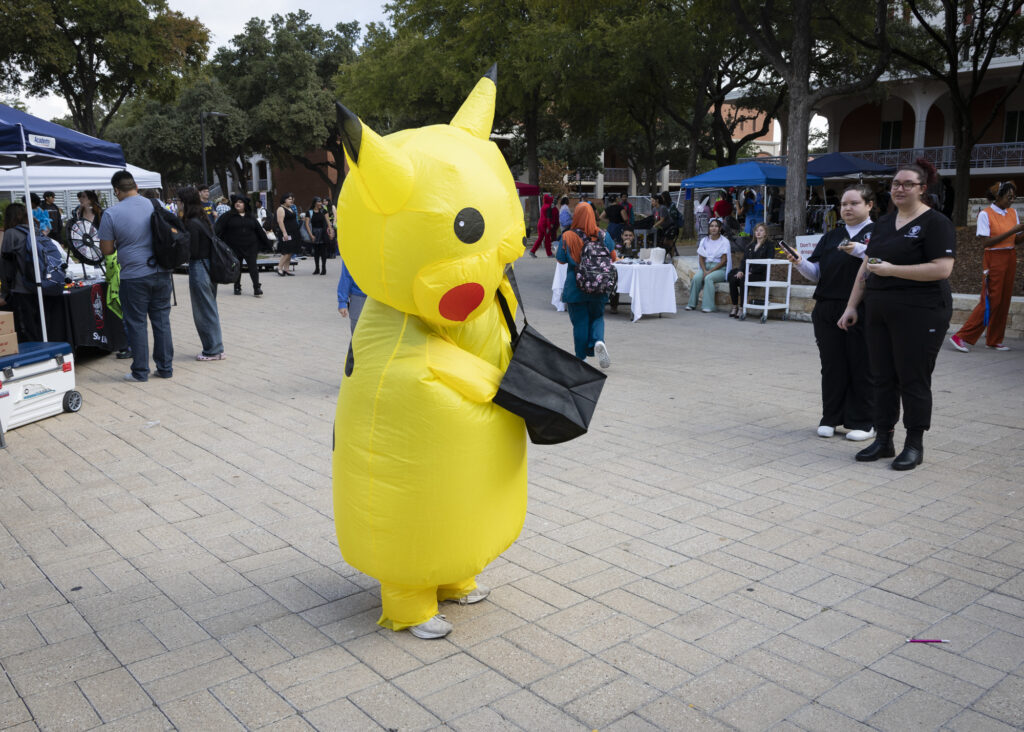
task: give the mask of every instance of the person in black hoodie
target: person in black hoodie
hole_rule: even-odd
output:
[[[216,220],[215,229],[216,235],[232,248],[238,257],[240,262],[244,261],[247,266],[252,283],[255,298],[263,295],[260,283],[258,265],[258,256],[261,246],[267,251],[272,249],[263,227],[252,214],[249,198],[234,193],[231,197],[231,209]],[[242,295],[241,278],[242,268],[239,267],[238,278],[234,284],[234,295]]]

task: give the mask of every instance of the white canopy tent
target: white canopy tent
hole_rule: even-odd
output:
[[[44,165],[30,168],[28,172],[29,180],[33,190],[39,193],[46,190],[58,191],[92,189],[107,190],[111,188],[110,181],[113,174],[118,169],[105,166],[74,166]],[[22,192],[24,183],[21,168],[11,170],[0,168],[0,191]],[[140,188],[158,188],[162,187],[160,174],[128,164],[125,168],[132,174]]]

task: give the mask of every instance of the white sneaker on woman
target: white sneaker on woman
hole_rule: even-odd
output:
[[[835,428],[832,426],[822,425],[817,428],[817,436],[824,438],[831,438],[835,433]]]
[[[873,439],[876,435],[876,429],[872,428],[866,431],[864,430],[852,430],[846,433],[846,439],[852,441],[865,441],[869,439]]]
[[[602,341],[597,341],[594,346],[595,356],[597,357],[599,365],[602,369],[608,369],[611,364],[611,359],[606,344]]]

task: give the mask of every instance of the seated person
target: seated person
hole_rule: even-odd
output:
[[[739,311],[739,293],[743,286],[744,270],[744,264],[745,260],[764,259],[773,259],[775,254],[775,244],[768,239],[767,226],[763,223],[759,223],[754,226],[753,237],[741,237],[736,244],[737,251],[741,258],[736,267],[730,268],[727,277],[732,305],[729,317],[738,317]],[[767,265],[751,265],[750,270],[751,282],[760,282],[765,280],[767,276]]]
[[[695,310],[703,289],[702,311],[706,313],[715,312],[715,284],[725,281],[731,258],[731,243],[723,234],[722,221],[716,218],[709,221],[709,235],[701,240],[697,250],[699,265],[699,270],[695,275],[691,284],[689,300],[685,310]]]

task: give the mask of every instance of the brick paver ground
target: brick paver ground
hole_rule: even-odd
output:
[[[335,543],[330,500],[330,432],[349,329],[335,311],[336,259],[329,277],[312,277],[306,261],[295,278],[265,277],[265,298],[220,296],[228,361],[198,364],[185,278],[176,277],[180,304],[172,315],[177,357],[173,381],[121,382],[128,365],[111,357],[86,359],[77,368],[84,409],[12,431],[0,468],[0,729],[152,729],[763,730],[1010,730],[1024,726],[1024,343],[1009,353],[942,351],[934,376],[935,414],[922,468],[906,473],[852,461],[858,444],[818,438],[817,356],[809,324],[689,313],[631,324],[625,314],[608,317],[607,339],[614,362],[592,430],[585,438],[558,447],[530,447],[529,514],[520,539],[481,576],[494,589],[489,601],[472,607],[445,606],[456,630],[446,639],[428,642],[377,628],[377,584],[344,564]],[[562,345],[570,345],[568,318],[549,307],[551,260],[525,260],[518,267],[533,324]],[[911,636],[949,639],[939,646],[905,644]]]

